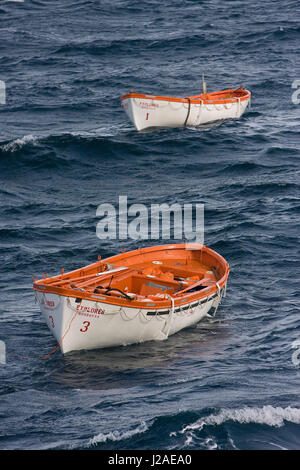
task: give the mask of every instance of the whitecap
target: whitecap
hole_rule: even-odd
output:
[[[208,450],[214,450],[218,448],[218,446],[216,442],[211,438],[210,437],[206,439],[204,443]]]
[[[266,425],[274,427],[279,427],[283,426],[285,421],[297,424],[300,424],[300,409],[289,407],[284,408],[280,407],[274,407],[270,405],[266,405],[261,408],[257,407],[247,407],[236,409],[221,409],[218,413],[209,415],[204,418],[202,418],[191,424],[184,427],[180,432],[182,434],[188,431],[198,430],[198,431],[202,430],[204,426],[213,425],[220,425],[228,421],[232,421],[244,424],[252,423]]]
[[[24,137],[17,139],[11,141],[6,144],[1,146],[0,149],[5,152],[13,152],[21,148],[25,145],[30,142],[32,143],[33,142],[37,139],[36,137],[30,134],[29,135],[25,135]]]
[[[108,433],[100,433],[89,440],[87,446],[91,446],[95,445],[99,443],[103,443],[109,441],[120,441],[131,438],[132,436],[146,432],[149,428],[149,426],[144,422],[146,421],[142,421],[137,427],[132,429],[121,432],[117,430],[112,431]]]

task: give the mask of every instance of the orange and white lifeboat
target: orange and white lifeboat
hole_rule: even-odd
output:
[[[102,348],[143,342],[151,340],[164,340],[180,330],[196,323],[200,320],[214,315],[225,292],[230,268],[224,258],[206,246],[200,245],[190,247],[184,244],[149,247],[117,255],[94,263],[88,266],[52,277],[45,276],[40,280],[35,279],[33,286],[35,296],[47,324],[57,341],[57,347],[64,353],[76,350]]]
[[[209,93],[203,93],[199,95],[181,98],[149,95],[132,92],[121,96],[121,104],[132,123],[138,131],[149,128],[162,127],[181,127],[183,126],[194,127],[229,119],[240,118],[250,104],[251,92],[241,87],[237,89],[231,89]]]

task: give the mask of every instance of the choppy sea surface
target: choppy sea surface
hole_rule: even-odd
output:
[[[126,0],[109,1],[69,0],[28,0],[0,2],[0,78],[2,85],[0,112],[0,339],[6,344],[6,359],[0,365],[0,449],[300,449],[300,416],[298,351],[300,339],[299,286],[300,173],[299,168],[299,109],[295,80],[300,80],[299,45],[300,41],[299,2],[290,0],[257,2],[209,0],[201,2],[178,0],[170,2]],[[104,257],[158,242],[150,240],[100,240],[96,235],[98,204],[107,203],[118,204],[119,195],[127,195],[129,203],[205,204],[205,244],[223,255],[231,266],[227,294],[213,323],[203,322],[162,341],[104,350],[74,352],[64,356],[58,351],[43,360],[56,344],[41,316],[32,291],[32,276],[53,275],[94,262],[99,254]],[[201,75],[204,71],[209,92],[243,85],[252,92],[252,105],[241,118],[208,128],[161,129],[151,132],[137,133],[120,107],[120,96],[131,90],[170,96],[195,95],[201,91]],[[3,103],[3,81],[7,98]]]

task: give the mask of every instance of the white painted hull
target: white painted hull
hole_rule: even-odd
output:
[[[45,293],[36,291],[35,294],[44,318],[50,330],[56,339],[63,353],[77,350],[102,348],[139,343],[152,340],[164,340],[175,333],[198,322],[207,316],[209,310],[213,307],[215,312],[225,291],[225,286],[220,292],[208,296],[200,301],[194,301],[189,306],[185,304],[181,309],[178,307],[157,311],[146,309],[131,308],[83,299],[77,304],[75,298],[61,296],[57,294]]]
[[[138,131],[154,127],[170,127],[172,128],[185,126],[192,127],[197,127],[206,124],[222,120],[240,118],[245,111],[251,98],[228,103],[220,104],[198,102],[200,103],[178,102],[148,98],[128,97],[122,100],[122,105],[127,115]]]

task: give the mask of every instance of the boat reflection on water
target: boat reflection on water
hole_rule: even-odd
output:
[[[71,352],[61,358],[61,367],[57,368],[51,379],[63,386],[80,389],[97,390],[115,389],[123,387],[133,387],[143,385],[151,385],[155,379],[161,383],[173,381],[175,375],[182,375],[186,364],[192,361],[194,367],[198,364],[206,369],[220,351],[224,343],[230,334],[230,323],[215,319],[202,321],[195,326],[190,327],[169,338],[168,341],[153,341],[129,346]]]
[[[228,119],[220,119],[213,122],[202,124],[192,127],[186,128],[190,131],[209,131],[210,129],[218,127],[225,123],[231,121]],[[155,132],[157,132],[161,130],[166,130],[170,131],[171,130],[166,127],[152,127],[146,128],[139,131],[141,134],[145,134]]]

